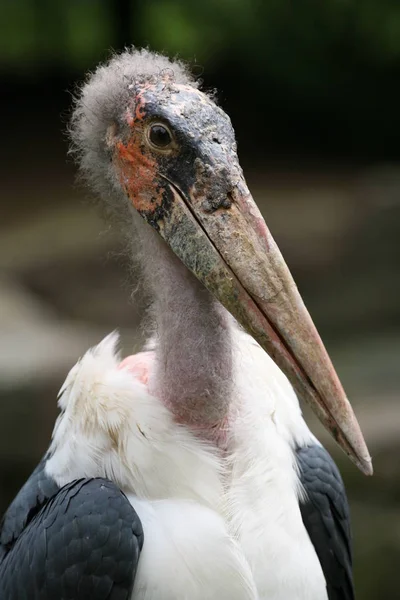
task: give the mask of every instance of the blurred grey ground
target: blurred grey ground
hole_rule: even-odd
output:
[[[391,598],[400,556],[400,406],[398,395],[400,380],[400,289],[398,266],[400,223],[400,165],[380,165],[352,168],[302,167],[268,165],[260,169],[249,164],[245,172],[251,189],[297,281],[304,298],[325,341],[358,416],[374,460],[375,476],[371,480],[360,475],[332,444],[307,410],[313,429],[335,455],[345,479],[353,512],[356,557],[355,566],[359,598]],[[51,177],[40,177],[40,165],[30,165],[21,181],[15,181],[15,174],[4,174],[3,192],[9,201],[3,207],[0,229],[0,510],[1,514],[48,445],[57,410],[56,394],[67,372],[81,354],[114,328],[121,328],[126,352],[138,347],[141,337],[137,330],[141,309],[131,297],[127,261],[121,257],[117,234],[109,230],[73,183],[72,169],[54,161]]]

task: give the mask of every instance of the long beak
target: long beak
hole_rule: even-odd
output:
[[[243,180],[232,191],[230,208],[211,212],[203,209],[202,197],[192,196],[190,204],[173,184],[169,183],[173,200],[167,213],[157,221],[157,230],[174,252],[194,274],[226,308],[271,357],[288,378],[301,399],[306,400],[343,450],[362,472],[368,475],[372,474],[371,459],[356,418],[327,353],[281,254]]]

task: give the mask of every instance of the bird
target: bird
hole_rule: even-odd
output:
[[[81,175],[105,209],[106,217],[118,224],[128,252],[139,269],[138,279],[151,297],[148,338],[141,352],[122,358],[117,331],[110,334],[73,366],[59,392],[59,413],[48,450],[3,517],[0,532],[0,597],[4,600],[106,599],[115,600],[350,600],[354,598],[350,513],[344,485],[336,464],[305,423],[298,400],[306,400],[351,460],[367,475],[372,474],[372,462],[356,418],[332,364],[291,275],[248,188],[239,162],[233,126],[213,94],[203,90],[184,62],[144,49],[131,48],[113,56],[89,75],[76,94],[70,128],[71,150],[79,165]]]

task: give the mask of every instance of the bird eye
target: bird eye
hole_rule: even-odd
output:
[[[155,124],[150,127],[149,135],[149,139],[152,145],[158,148],[163,149],[167,148],[172,142],[172,137],[168,129],[163,125],[159,124]]]

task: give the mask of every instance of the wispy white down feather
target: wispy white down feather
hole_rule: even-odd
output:
[[[146,539],[133,600],[157,600],[157,591],[165,587],[165,599],[188,600],[207,598],[278,600],[327,600],[325,580],[313,546],[303,525],[298,502],[301,491],[294,454],[295,446],[316,441],[303,421],[296,396],[286,378],[257,344],[230,321],[235,379],[223,455],[216,447],[200,439],[187,428],[176,423],[167,407],[128,371],[118,368],[119,360],[115,350],[119,336],[112,334],[87,353],[71,371],[60,393],[59,404],[62,412],[55,427],[47,471],[60,485],[81,476],[107,476],[127,492],[145,525]],[[227,595],[213,596],[218,586],[219,577],[223,578]],[[239,574],[238,579],[228,574],[236,569]],[[202,570],[201,559],[207,568]],[[154,563],[159,577],[155,577]]]
[[[125,491],[133,493],[140,498],[156,499],[177,497],[198,500],[209,506],[219,507],[222,496],[222,485],[221,480],[222,462],[214,448],[174,421],[170,412],[159,399],[149,394],[145,386],[126,370],[118,368],[119,360],[115,350],[119,337],[114,333],[105,338],[98,346],[88,351],[70,372],[60,392],[59,405],[62,411],[56,425],[50,450],[54,454],[47,464],[47,470],[61,486],[73,478],[102,476],[111,479]]]
[[[60,391],[59,405],[62,411],[55,428],[51,448],[52,456],[47,463],[46,470],[61,486],[74,478],[102,476],[109,478],[123,489],[140,517],[145,531],[145,541],[135,581],[132,600],[246,600],[257,600],[258,596],[251,571],[240,547],[229,531],[229,525],[222,515],[223,503],[224,462],[217,450],[195,436],[186,428],[175,423],[168,409],[126,370],[118,368],[119,360],[115,350],[119,337],[114,333],[105,338],[97,347],[91,350],[73,367]]]

